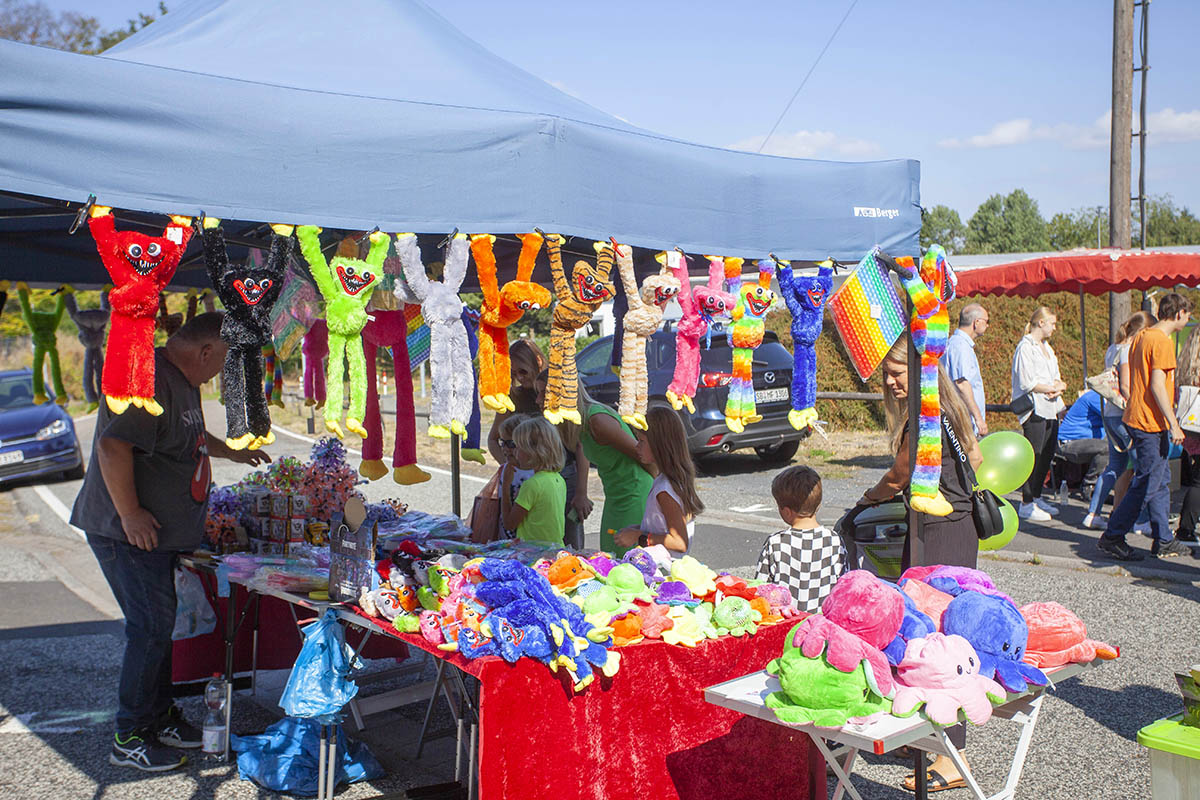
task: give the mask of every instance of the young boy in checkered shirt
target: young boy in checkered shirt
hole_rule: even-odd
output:
[[[840,538],[817,521],[816,516],[822,500],[822,483],[816,471],[806,466],[792,466],[779,473],[772,482],[772,491],[780,516],[790,527],[772,535],[765,542],[759,558],[756,578],[787,587],[795,597],[799,610],[817,614],[823,600],[845,568],[846,554]]]

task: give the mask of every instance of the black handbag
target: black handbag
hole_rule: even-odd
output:
[[[957,471],[961,481],[970,494],[972,505],[972,516],[979,539],[987,539],[1002,532],[1004,524],[1000,508],[999,498],[991,490],[977,486],[975,473],[947,417],[943,415],[941,422],[955,451]]]
[[[1032,412],[1035,406],[1032,392],[1026,392],[1026,393],[1012,400],[1009,405],[1010,412],[1020,417],[1030,412]]]

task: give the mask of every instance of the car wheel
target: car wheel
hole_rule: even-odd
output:
[[[754,449],[759,458],[767,463],[774,464],[789,463],[798,450],[799,442],[795,440],[790,440],[771,445],[759,446]]]

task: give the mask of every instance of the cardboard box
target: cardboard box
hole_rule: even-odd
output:
[[[307,496],[299,494],[290,495],[289,516],[293,518],[307,519],[309,514],[308,504],[308,500]]]
[[[245,495],[253,500],[254,515],[260,517],[269,517],[271,512],[271,493],[265,488],[253,488],[246,491]]]
[[[331,525],[329,595],[331,600],[337,602],[357,602],[363,588],[369,591],[379,587],[379,577],[375,570],[376,525],[366,523],[366,508],[359,499],[351,497],[342,513],[334,517]]]
[[[290,504],[289,506],[290,495],[283,493],[273,492],[270,496],[270,514],[272,518],[287,519],[290,515]]]

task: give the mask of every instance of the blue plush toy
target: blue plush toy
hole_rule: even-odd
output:
[[[794,364],[791,399],[792,410],[789,414],[789,421],[796,430],[802,430],[811,426],[818,419],[815,407],[816,379],[815,344],[822,331],[825,303],[833,288],[833,265],[831,261],[821,262],[817,276],[794,276],[790,262],[776,260],[776,271],[781,293],[792,316],[791,331],[793,342]]]
[[[1049,681],[1042,671],[1022,661],[1028,639],[1028,627],[1024,618],[1012,603],[1000,597],[972,591],[965,591],[949,603],[942,617],[942,632],[948,635],[956,634],[968,639],[980,658],[980,675],[994,679],[1010,693],[1025,692],[1030,684],[1045,686]]]
[[[930,617],[921,611],[916,605],[912,598],[902,591],[896,589],[904,600],[904,614],[900,629],[896,637],[882,650],[892,666],[897,666],[904,659],[907,643],[911,640],[923,637],[937,631],[937,627]]]

